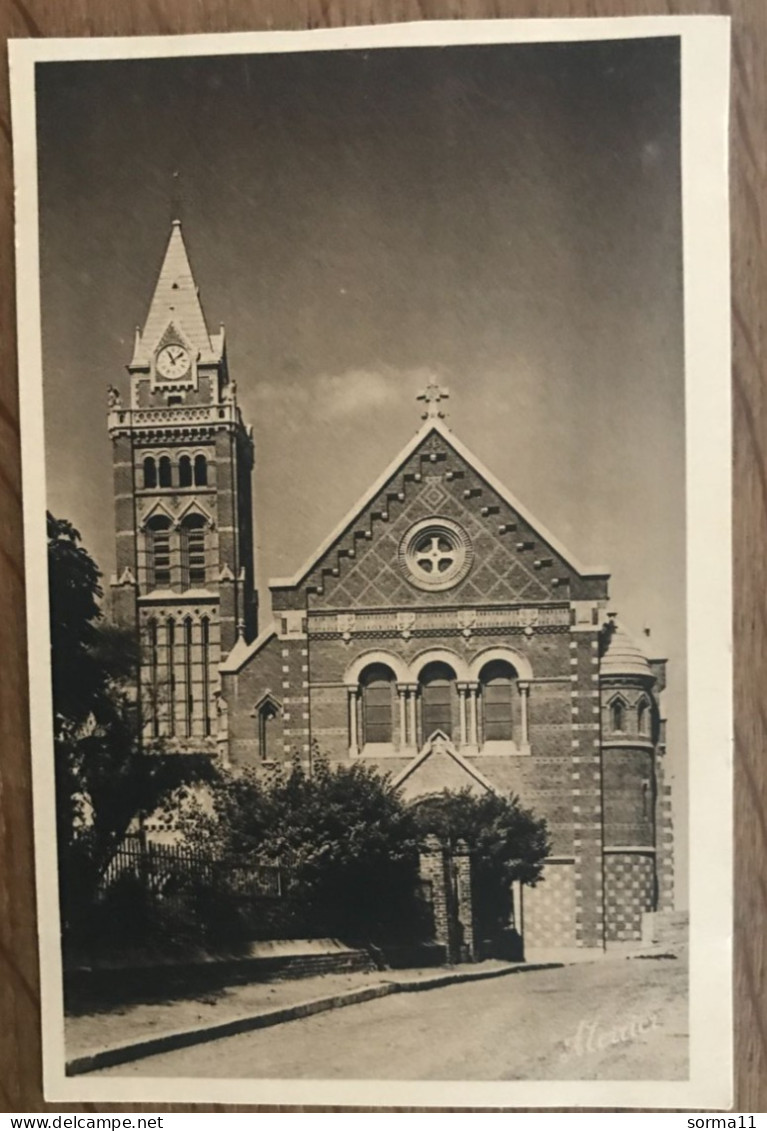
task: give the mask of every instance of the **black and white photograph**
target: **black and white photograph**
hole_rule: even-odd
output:
[[[46,1094],[55,1100],[728,1106],[730,1099],[730,666],[727,222],[727,20],[685,17],[629,20],[504,21],[159,39],[16,42],[11,53],[16,166],[22,431],[35,811]]]

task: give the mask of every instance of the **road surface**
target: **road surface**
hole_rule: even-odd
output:
[[[416,993],[403,993],[284,1024],[280,1026],[148,1058],[92,1075],[170,1077],[467,1080],[568,1079],[682,1079],[687,1077],[687,967],[683,958],[630,959],[609,956],[602,961],[551,970],[519,974]]]

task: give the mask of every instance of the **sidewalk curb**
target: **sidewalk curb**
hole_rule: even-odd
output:
[[[65,1073],[68,1077],[83,1074],[133,1061],[154,1055],[282,1024],[286,1022],[400,993],[411,993],[474,981],[480,981],[509,975],[563,967],[565,963],[551,962],[526,965],[520,964],[501,969],[451,972],[412,982],[395,980],[381,982],[325,997],[312,999],[288,1006],[258,1012],[228,1021],[175,1031],[82,1055],[66,1062]]]

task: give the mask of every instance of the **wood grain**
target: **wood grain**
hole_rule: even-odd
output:
[[[762,379],[767,329],[767,280],[765,256],[767,217],[767,3],[757,0],[120,0],[0,0],[0,37],[123,35],[316,27],[435,18],[558,17],[664,14],[730,14],[733,18],[732,175],[734,476],[735,480],[734,566],[735,570],[736,852],[736,952],[735,975],[736,1031],[736,1111],[767,1111],[767,760],[764,741],[767,730],[767,664],[763,650],[767,627],[765,547],[767,543],[767,387]],[[4,1111],[43,1111],[32,832],[26,662],[13,263],[13,187],[7,63],[4,52],[0,93],[0,244],[3,254],[0,282],[0,838],[0,1101]],[[110,1105],[109,1111],[227,1110],[208,1107]],[[59,1105],[51,1110],[90,1111],[94,1105]]]

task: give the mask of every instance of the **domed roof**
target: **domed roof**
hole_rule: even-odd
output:
[[[654,674],[643,650],[623,627],[613,620],[607,629],[607,643],[601,659],[600,674],[614,676],[635,676],[653,679]]]

